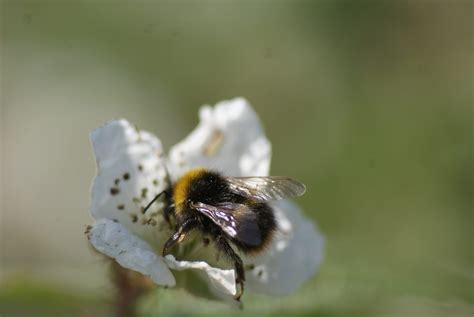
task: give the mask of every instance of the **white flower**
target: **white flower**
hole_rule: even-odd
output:
[[[97,162],[98,171],[93,183],[90,212],[95,221],[90,227],[87,234],[92,245],[100,252],[114,259],[122,266],[148,276],[158,285],[173,286],[177,284],[174,274],[170,270],[196,272],[198,277],[207,282],[203,284],[212,295],[222,298],[231,298],[237,292],[234,270],[213,262],[206,254],[211,248],[200,247],[201,240],[190,246],[181,248],[178,255],[193,259],[188,261],[177,261],[171,254],[164,258],[160,255],[164,243],[171,233],[162,216],[163,203],[157,203],[143,214],[144,206],[167,186],[167,169],[173,182],[190,168],[199,167],[211,168],[232,176],[264,176],[269,174],[271,146],[264,134],[259,119],[246,100],[240,98],[219,103],[213,108],[205,105],[200,111],[200,122],[196,129],[182,141],[173,147],[166,160],[160,141],[150,133],[138,129],[124,119],[112,121],[92,132],[91,138]],[[248,269],[246,273],[246,291],[274,295],[285,295],[293,292],[317,271],[322,259],[324,238],[293,202],[279,201],[272,204],[278,224],[278,233],[264,253],[254,257],[245,257],[244,262]]]

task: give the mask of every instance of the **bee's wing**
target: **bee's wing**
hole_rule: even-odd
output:
[[[256,220],[256,215],[248,206],[241,204],[229,202],[221,203],[215,206],[206,204],[201,202],[191,202],[191,207],[210,219],[223,230],[226,234],[235,239],[251,246],[257,246],[261,244],[262,240],[261,233]]]
[[[263,202],[271,200],[278,200],[296,197],[303,195],[306,190],[305,185],[291,178],[282,176],[270,176],[266,177],[226,177],[226,178],[230,185],[232,191],[242,196],[252,198]]]

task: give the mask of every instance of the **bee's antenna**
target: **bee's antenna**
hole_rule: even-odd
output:
[[[160,196],[171,188],[171,183],[170,174],[167,167],[167,165],[165,162],[164,167],[166,174],[166,181],[168,185],[168,188],[164,190],[155,196],[148,204],[145,208],[144,207],[143,213],[147,213],[146,212],[151,206]]]
[[[166,180],[168,184],[168,187],[171,187],[172,185],[169,171],[166,163],[168,162],[166,160],[164,166],[164,167],[166,174]]]
[[[144,207],[143,213],[147,213],[146,212],[157,199],[164,193],[165,193],[165,190],[161,192],[154,197],[148,204],[145,208]]]

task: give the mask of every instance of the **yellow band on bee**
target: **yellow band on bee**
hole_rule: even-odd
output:
[[[173,194],[173,201],[174,199],[176,214],[182,211],[185,200],[186,200],[189,187],[192,181],[199,177],[207,171],[203,168],[196,168],[189,171],[182,176],[176,183],[174,187]]]

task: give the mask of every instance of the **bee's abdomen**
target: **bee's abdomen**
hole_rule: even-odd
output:
[[[233,241],[234,243],[242,252],[250,254],[256,254],[264,250],[272,240],[273,236],[277,229],[276,220],[272,208],[268,204],[264,203],[257,203],[253,202],[250,206],[252,210],[256,215],[256,219],[259,229],[261,236],[261,243],[257,245],[252,245],[246,244],[241,241]]]

